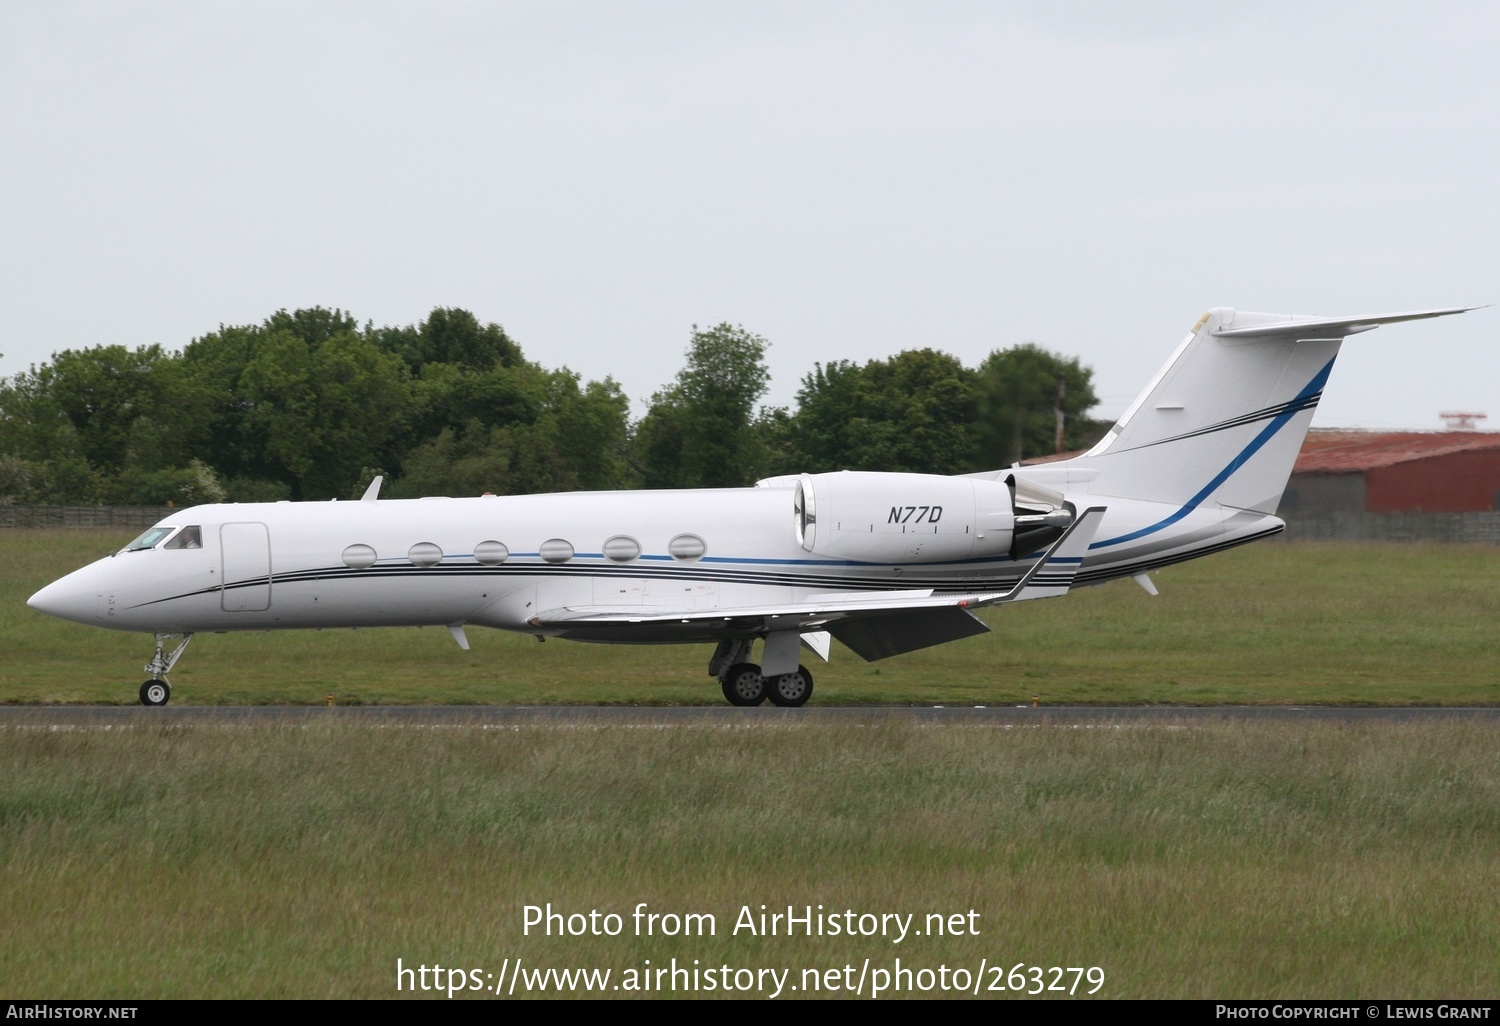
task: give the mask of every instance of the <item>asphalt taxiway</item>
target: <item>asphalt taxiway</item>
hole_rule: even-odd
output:
[[[907,722],[934,725],[1014,727],[1029,726],[1071,727],[1164,724],[1192,725],[1226,721],[1336,722],[1354,725],[1466,720],[1500,724],[1500,707],[1164,706],[813,706],[800,708],[708,706],[643,707],[639,706],[424,706],[402,705],[358,706],[40,706],[0,705],[0,727],[141,727],[203,723],[261,725],[322,722],[449,726],[710,726],[879,724]]]

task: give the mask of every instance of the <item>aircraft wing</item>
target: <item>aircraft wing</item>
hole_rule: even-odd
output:
[[[1104,507],[1091,507],[1073,521],[1065,533],[1006,591],[934,594],[931,590],[895,590],[814,596],[803,602],[783,605],[672,610],[591,606],[574,606],[545,611],[530,620],[533,626],[560,631],[581,639],[593,634],[612,640],[628,639],[634,632],[642,639],[661,640],[675,635],[680,639],[793,631],[807,633],[827,631],[864,658],[874,660],[986,632],[990,628],[970,611],[987,606],[1064,594],[1070,589],[1104,513]]]

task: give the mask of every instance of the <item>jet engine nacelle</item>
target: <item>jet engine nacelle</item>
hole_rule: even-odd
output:
[[[1012,488],[1004,482],[937,475],[861,472],[836,472],[798,477],[795,502],[797,538],[805,550],[823,557],[892,564],[963,560],[1009,554],[1016,524]]]

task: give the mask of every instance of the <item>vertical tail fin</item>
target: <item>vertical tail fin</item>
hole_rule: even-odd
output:
[[[1090,493],[1175,503],[1191,508],[1209,500],[1228,507],[1274,514],[1344,337],[1384,324],[1464,312],[1467,307],[1409,313],[1333,319],[1241,312],[1218,307],[1203,316],[1162,369],[1101,442],[1077,462],[1098,471],[1090,486]]]

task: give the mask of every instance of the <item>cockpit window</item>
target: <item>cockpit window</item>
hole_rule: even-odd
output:
[[[153,527],[128,545],[123,551],[129,552],[147,550],[159,547],[165,549],[202,549],[202,535],[201,528],[198,524],[184,527],[170,526]]]
[[[198,525],[184,527],[174,536],[161,547],[165,549],[197,549],[202,547],[201,529]]]
[[[124,551],[139,551],[153,548],[177,529],[174,527],[153,527],[125,547]]]

